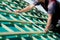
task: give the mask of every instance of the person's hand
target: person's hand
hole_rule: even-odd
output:
[[[14,11],[17,13],[18,13],[21,11],[19,10]]]
[[[47,33],[49,29],[49,27],[47,25],[44,31]]]
[[[46,34],[48,31],[48,29],[46,27],[44,31],[45,31]]]
[[[18,14],[20,13],[20,10],[16,10],[15,13]]]

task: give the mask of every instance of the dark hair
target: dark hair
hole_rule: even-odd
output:
[[[49,1],[47,0],[45,0],[45,10],[48,11],[48,8],[47,8]]]

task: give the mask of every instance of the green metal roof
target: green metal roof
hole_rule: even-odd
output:
[[[35,8],[34,8],[31,10],[27,12],[20,13],[20,15],[19,15],[14,12],[9,12],[12,10],[22,9],[28,5],[28,3],[22,0],[15,0],[10,2],[8,1],[4,1],[6,2],[2,1],[0,4],[0,40],[59,40],[60,38],[60,34],[58,33],[50,32],[50,31],[47,33],[44,32],[44,28],[45,28],[48,16],[43,12],[39,11]],[[18,5],[18,3],[19,3],[19,4]]]

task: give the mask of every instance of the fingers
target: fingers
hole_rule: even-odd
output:
[[[19,13],[20,10],[17,10],[14,12]]]
[[[19,11],[21,10],[16,10],[15,13],[18,14],[19,14]]]
[[[45,30],[45,33],[47,33],[49,29],[47,28],[45,28],[44,32]]]
[[[45,33],[49,32],[48,31],[48,29],[45,29]]]

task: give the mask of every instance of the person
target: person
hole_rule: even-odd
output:
[[[50,29],[55,32],[59,31],[58,28],[60,28],[55,25],[57,25],[60,18],[60,8],[58,4],[57,0],[49,0],[48,9],[48,19],[47,24],[45,30],[47,33],[48,29],[52,28]]]
[[[60,18],[60,11],[58,6],[60,6],[56,4],[58,4],[56,0],[34,0],[34,3],[30,5],[29,5],[23,9],[21,10],[16,10],[15,12],[17,13],[22,12],[26,12],[30,10],[36,6],[37,5],[42,5],[43,7],[48,13],[47,26],[46,24],[45,32],[49,32],[48,31],[50,28],[55,29],[58,21]]]

